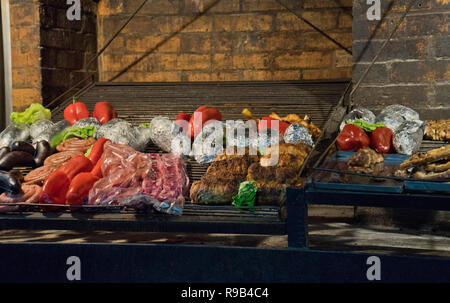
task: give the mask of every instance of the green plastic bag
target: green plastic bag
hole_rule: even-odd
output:
[[[237,207],[248,207],[249,211],[254,211],[254,207],[256,194],[258,190],[257,186],[256,186],[252,184],[256,181],[253,180],[249,180],[251,181],[247,181],[240,183],[239,190],[237,195],[233,197],[233,201],[232,204]]]

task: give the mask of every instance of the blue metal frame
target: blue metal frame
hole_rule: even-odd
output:
[[[400,193],[402,194],[374,192],[362,192],[339,190],[331,190],[319,189],[314,186],[314,182],[308,182],[305,187],[298,189],[289,189],[291,195],[295,195],[299,200],[298,204],[302,205],[302,207],[298,206],[297,211],[298,213],[294,216],[305,218],[304,222],[298,222],[295,233],[299,235],[308,235],[307,208],[307,204],[326,205],[349,206],[377,207],[386,208],[395,208],[418,209],[429,210],[450,211],[450,195],[438,194]],[[307,248],[308,246],[307,237],[297,237],[303,242],[294,244],[296,247]]]

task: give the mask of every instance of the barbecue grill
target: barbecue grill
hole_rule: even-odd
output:
[[[224,120],[245,120],[241,110],[248,107],[255,116],[266,116],[273,112],[283,116],[293,112],[301,116],[308,115],[318,127],[324,128],[332,115],[336,121],[342,119],[336,116],[345,112],[341,97],[348,86],[348,81],[301,81],[284,81],[278,82],[159,83],[96,83],[82,89],[75,97],[86,104],[89,110],[93,110],[96,102],[108,100],[117,111],[120,117],[136,125],[150,121],[153,117],[161,115],[174,119],[179,111],[192,112],[201,104],[216,107],[222,112]],[[58,213],[25,212],[0,216],[0,228],[96,230],[173,232],[180,232],[288,235],[290,245],[295,246],[295,220],[295,199],[289,196],[285,207],[273,206],[256,206],[254,212],[238,209],[230,204],[230,206],[210,206],[193,204],[187,199],[182,216],[178,217],[156,213],[139,213],[118,207],[85,206],[81,213],[70,213],[66,205],[66,210]],[[200,179],[207,168],[190,159],[187,163],[187,170],[191,183]],[[54,121],[62,121],[64,108],[71,103],[73,98],[69,98],[52,109],[52,117]],[[306,167],[315,161],[314,154],[319,155],[324,144],[318,144],[304,165]],[[158,147],[150,143],[145,152],[162,152]],[[24,167],[22,170],[25,174],[30,170]],[[307,175],[308,170],[304,169],[302,174]]]

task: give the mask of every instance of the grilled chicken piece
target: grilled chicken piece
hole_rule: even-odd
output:
[[[370,174],[376,172],[380,172],[383,168],[383,164],[384,160],[383,156],[372,149],[368,147],[360,149],[354,154],[350,157],[347,163],[349,170],[360,173],[366,173]]]
[[[260,162],[262,166],[273,166],[286,167],[284,166],[294,167],[299,170],[308,156],[312,149],[310,146],[301,143],[295,144],[284,143],[276,146],[271,146],[266,149],[266,155],[261,158]]]
[[[450,161],[443,161],[442,163],[438,162],[436,163],[430,164],[424,167],[424,169],[426,172],[430,172],[439,173],[444,172],[448,170],[450,170]]]
[[[303,144],[280,144],[278,147],[272,146],[265,151],[269,154],[262,157],[260,163],[255,163],[250,166],[248,170],[247,180],[255,180],[255,184],[258,188],[256,199],[256,205],[281,205],[285,202],[286,196],[286,188],[289,186],[302,186],[304,180],[300,178],[299,174],[303,164],[312,148]],[[271,157],[272,154],[278,154],[278,162],[276,157]]]
[[[440,148],[428,151],[429,152],[420,152],[415,154],[405,161],[400,165],[400,169],[404,169],[416,166],[421,166],[425,165],[439,161],[450,161],[450,145],[447,145]]]
[[[450,169],[443,172],[431,172],[427,173],[422,171],[417,171],[417,172],[413,174],[413,178],[424,180],[433,180],[446,179],[450,179]]]
[[[305,116],[303,120],[301,117],[296,114],[288,114],[288,115],[284,117],[280,117],[277,113],[273,112],[269,117],[283,121],[291,124],[296,123],[298,123],[306,127],[310,132],[314,140],[318,139],[322,132],[311,120],[308,116]]]
[[[450,119],[446,120],[437,120],[439,121],[434,120],[426,121],[428,124],[425,128],[425,138],[430,140],[441,141],[449,141],[450,139]]]

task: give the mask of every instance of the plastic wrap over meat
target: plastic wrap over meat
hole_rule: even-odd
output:
[[[10,146],[13,142],[18,141],[26,141],[29,139],[30,133],[29,127],[26,124],[22,123],[14,123],[10,125],[4,130],[4,131],[0,133],[0,148],[6,147]]]
[[[210,122],[203,126],[202,131],[198,134],[193,143],[192,148],[191,156],[193,156],[198,163],[204,165],[213,162],[217,154],[222,154],[224,151],[224,123],[220,121],[215,120]]]
[[[119,199],[135,195],[141,191],[143,178],[148,174],[149,170],[150,155],[138,152],[128,145],[108,143],[104,145],[104,152],[102,156],[102,170],[103,178],[98,181],[91,190],[89,194],[89,204],[94,205],[119,205]]]
[[[38,135],[37,137],[33,138],[33,143],[39,142],[44,140],[50,142],[52,138],[63,130],[71,126],[70,122],[66,120],[61,120],[45,130]]]
[[[314,142],[312,136],[307,128],[302,125],[298,123],[294,123],[289,126],[286,130],[284,136],[284,142],[289,143],[295,143],[300,142],[304,144],[308,145],[312,147],[314,146]]]
[[[93,205],[124,205],[132,207],[144,204],[150,204],[157,210],[173,214],[181,214],[184,204],[184,195],[188,187],[189,181],[185,169],[185,165],[182,159],[178,156],[170,153],[162,156],[158,154],[149,154],[141,153],[126,145],[110,143],[105,144],[103,157],[102,158],[102,173],[104,177],[95,183],[89,194],[88,204]],[[141,197],[145,195],[149,197]]]
[[[54,126],[54,123],[52,121],[44,119],[45,120],[41,120],[35,123],[30,126],[30,135],[32,139],[35,139],[36,138],[45,131],[49,129]]]
[[[376,118],[376,122],[380,122],[384,123],[386,127],[390,128],[394,133],[398,131],[400,126],[406,121],[419,120],[419,114],[415,111],[407,107],[397,104],[396,104],[385,107]]]
[[[423,139],[425,123],[419,120],[413,121],[407,121],[401,124],[397,130],[394,134],[393,139],[393,145],[396,152],[400,154],[411,155],[417,152],[420,148]]]
[[[189,179],[187,175],[185,165],[180,156],[172,153],[171,153],[161,155],[157,154],[151,154],[151,169],[144,179],[142,187],[144,193],[148,195],[154,200],[153,206],[159,211],[177,215],[181,215],[183,208],[185,199],[184,197],[187,193],[189,183]]]
[[[342,131],[346,124],[346,121],[350,121],[361,120],[365,121],[369,123],[375,123],[376,118],[375,114],[371,111],[365,108],[359,107],[361,108],[356,108],[354,109],[349,113],[345,116],[340,126],[340,130]]]
[[[82,128],[84,127],[93,126],[95,129],[95,133],[97,133],[99,129],[102,125],[101,124],[97,119],[93,117],[89,117],[89,118],[82,119],[76,122],[73,126]]]
[[[152,142],[166,152],[172,152],[172,143],[174,138],[181,132],[181,128],[178,126],[171,120],[167,117],[162,116],[158,116],[153,118],[150,124],[150,135]]]

